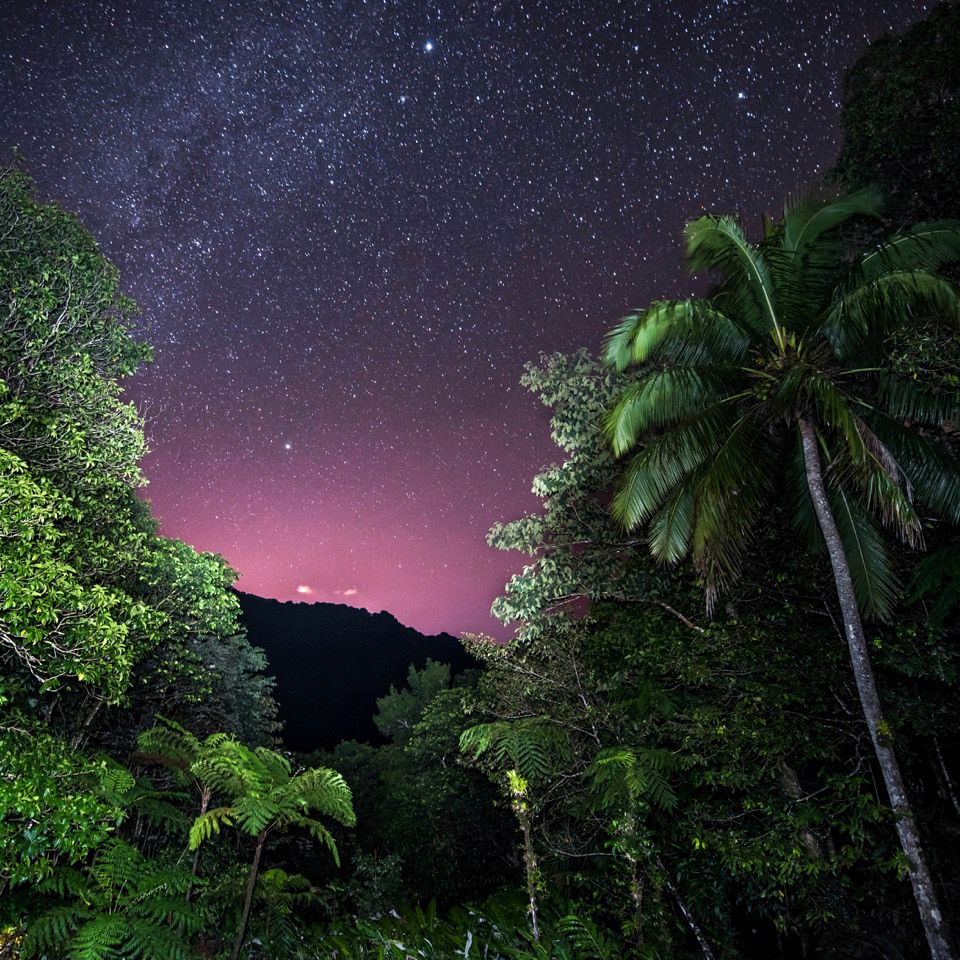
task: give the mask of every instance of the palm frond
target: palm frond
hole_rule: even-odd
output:
[[[754,529],[771,488],[776,459],[767,434],[749,415],[742,415],[730,428],[712,457],[692,479],[695,488],[696,510],[692,528],[691,552],[696,566],[705,579],[707,608],[711,612],[717,595],[738,578],[743,560],[748,553],[754,537]]]
[[[650,440],[630,461],[623,480],[614,497],[612,510],[616,518],[628,529],[633,529],[647,520],[681,481],[710,458],[720,446],[722,439],[736,422],[736,412],[725,404],[717,404],[698,413],[665,433]],[[616,426],[608,420],[607,429]],[[615,452],[624,453],[628,447]]]
[[[871,426],[897,459],[898,463],[912,484],[917,499],[953,524],[960,524],[960,461],[947,447],[875,410],[870,419]]]
[[[827,202],[808,196],[800,197],[785,204],[784,217],[783,248],[790,253],[802,253],[824,235],[842,225],[855,216],[880,217],[882,208],[882,193],[877,187],[869,186]]]
[[[725,367],[707,370],[685,367],[675,367],[649,373],[639,381],[626,387],[607,417],[607,432],[617,453],[629,449],[648,431],[673,424],[696,413],[704,407],[736,395],[742,376],[739,370]]]
[[[943,387],[885,372],[879,376],[879,389],[880,399],[886,409],[893,417],[932,426],[939,426],[946,422],[960,422],[960,389],[953,387]]]
[[[925,319],[948,319],[955,323],[960,315],[960,298],[952,284],[940,277],[920,271],[900,271],[883,274],[874,278],[860,279],[837,289],[832,306],[822,317],[821,330],[839,360],[847,361],[862,357],[869,359],[880,356],[885,339],[897,326],[918,324]]]
[[[796,372],[802,374],[802,390],[813,404],[820,424],[835,431],[842,439],[845,445],[847,454],[854,464],[862,464],[868,454],[861,422],[852,411],[850,398],[844,394],[830,378],[817,370],[806,370],[797,366]]]
[[[888,273],[918,271],[935,271],[946,265],[960,261],[960,220],[920,223],[899,234],[894,235],[874,249],[860,258],[858,265],[859,272],[867,282]]]
[[[605,362],[621,371],[633,364],[642,364],[655,356],[675,365],[696,367],[717,363],[734,365],[741,361],[751,342],[750,332],[741,328],[735,321],[720,311],[709,300],[690,299],[682,301],[656,301],[644,310],[628,315],[607,335],[604,351]]]
[[[736,308],[728,312],[745,321],[756,334],[772,333],[776,342],[782,344],[783,332],[775,307],[776,293],[768,265],[760,251],[749,242],[740,223],[733,217],[706,216],[690,222],[685,229],[688,267],[692,273],[702,270],[717,271],[724,277],[726,293]]]
[[[859,507],[849,492],[834,487],[828,491],[831,509],[834,515],[847,559],[858,604],[866,617],[887,622],[900,591],[887,549],[877,528]]]
[[[884,526],[893,530],[900,540],[912,547],[922,547],[922,527],[912,502],[913,486],[908,475],[891,451],[862,420],[857,419],[857,424],[867,451],[867,457],[854,471],[856,482],[863,494],[866,507],[881,519]]]
[[[652,516],[650,521],[648,541],[653,556],[662,563],[672,564],[677,562],[687,555],[690,547],[691,531],[695,507],[695,496],[693,486],[678,484]]]

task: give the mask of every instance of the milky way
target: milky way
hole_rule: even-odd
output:
[[[598,348],[604,331],[629,308],[688,288],[680,273],[682,223],[706,210],[754,215],[819,177],[837,155],[842,75],[871,38],[921,18],[931,5],[917,2],[660,2],[654,3],[268,2],[8,2],[0,2],[0,151],[18,147],[42,194],[77,212],[98,238],[142,308],[142,335],[155,345],[156,361],[128,386],[149,421],[148,495],[166,534],[223,554],[242,575],[241,588],[282,599],[328,600],[387,610],[420,630],[493,630],[488,605],[523,559],[485,547],[486,529],[537,507],[528,487],[535,470],[553,458],[544,410],[518,384],[523,362],[545,351]]]

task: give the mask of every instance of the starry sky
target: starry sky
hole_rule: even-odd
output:
[[[921,19],[932,5],[914,0],[661,0],[654,2],[447,0],[138,0],[0,0],[0,156],[17,146],[43,195],[78,213],[120,269],[125,287],[142,306],[141,330],[157,357],[127,388],[147,418],[149,498],[165,534],[224,555],[241,574],[240,588],[267,596],[386,609],[421,631],[502,631],[489,616],[489,604],[525,558],[486,547],[487,528],[537,508],[529,484],[538,468],[554,459],[545,410],[517,384],[524,362],[543,352],[598,349],[605,331],[630,308],[690,289],[681,271],[681,225],[700,213],[773,210],[786,192],[812,184],[837,155],[841,78],[871,38]]]

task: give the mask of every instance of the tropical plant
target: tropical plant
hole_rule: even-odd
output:
[[[605,359],[617,370],[642,364],[641,377],[621,393],[606,422],[615,454],[632,456],[613,503],[613,511],[626,528],[647,527],[650,552],[660,561],[671,564],[690,554],[704,581],[710,610],[720,591],[735,581],[752,547],[757,527],[773,505],[788,505],[798,527],[811,534],[818,528],[828,551],[860,701],[887,790],[932,958],[950,958],[945,926],[875,682],[861,616],[888,618],[898,589],[878,523],[911,547],[922,544],[922,524],[914,498],[954,523],[960,521],[960,467],[937,431],[960,416],[960,392],[950,379],[919,381],[904,374],[903,361],[891,347],[902,330],[957,323],[958,299],[953,287],[934,272],[960,257],[960,223],[919,224],[849,262],[837,229],[858,216],[878,216],[879,198],[871,189],[828,202],[800,199],[787,204],[781,223],[768,226],[761,244],[751,243],[738,219],[705,215],[686,226],[689,269],[718,272],[721,281],[713,296],[654,304],[625,318],[608,336]]]
[[[180,786],[188,787],[198,795],[199,808],[197,816],[202,817],[206,814],[212,797],[213,787],[200,779],[193,769],[199,762],[213,757],[222,744],[230,740],[229,734],[216,733],[201,741],[197,736],[176,722],[159,715],[157,726],[140,734],[137,739],[138,750],[137,761],[149,764],[160,764],[169,769]],[[191,864],[191,878],[197,877],[200,849],[197,844]],[[186,900],[191,900],[192,884],[186,890]]]
[[[547,466],[533,478],[532,491],[543,503],[540,511],[513,521],[497,524],[488,532],[487,543],[500,550],[524,552],[534,558],[519,573],[514,574],[492,606],[492,614],[505,623],[517,623],[518,638],[528,642],[550,627],[557,617],[582,610],[587,601],[601,599],[641,600],[650,592],[644,570],[633,560],[644,548],[638,537],[627,535],[605,507],[606,495],[620,471],[602,431],[603,416],[617,393],[629,382],[628,376],[615,374],[583,350],[571,356],[560,354],[545,355],[526,365],[521,381],[551,412],[551,437],[562,452],[564,461]]]
[[[262,857],[267,840],[274,832],[291,828],[300,828],[325,845],[339,866],[339,854],[332,832],[311,813],[318,813],[351,827],[356,823],[350,788],[338,772],[325,768],[312,768],[294,773],[291,762],[281,754],[263,747],[251,750],[231,737],[218,738],[213,750],[192,763],[191,773],[200,782],[228,800],[225,804],[206,811],[198,816],[190,830],[190,849],[195,850],[224,826],[233,826],[256,840],[255,851],[248,875],[240,921],[230,960],[237,960],[243,946]]]
[[[388,693],[377,699],[377,711],[374,717],[374,723],[383,736],[396,742],[404,743],[410,738],[417,723],[432,700],[441,692],[450,686],[451,673],[449,665],[436,662],[428,658],[421,670],[411,663],[408,670],[406,685],[399,690],[392,684]]]
[[[538,938],[524,923],[519,903],[499,895],[478,907],[455,908],[446,916],[439,915],[432,902],[425,908],[418,906],[393,913],[377,922],[353,921],[348,925],[333,924],[322,940],[322,945],[342,960],[409,960],[412,956],[429,960],[451,960],[474,957],[490,960],[612,960],[623,956],[622,944],[610,936],[588,917],[570,913],[545,918]]]
[[[843,145],[832,175],[849,189],[879,183],[886,197],[884,217],[895,226],[937,217],[960,217],[960,193],[954,173],[960,160],[960,104],[956,95],[960,85],[960,64],[954,54],[960,29],[960,10],[955,3],[934,4],[928,15],[901,34],[882,32],[867,48],[844,77],[842,115]]]
[[[100,848],[91,866],[87,870],[62,869],[39,885],[37,892],[48,894],[52,901],[29,921],[21,949],[24,957],[69,957],[73,960],[112,960],[117,957],[141,957],[145,960],[188,960],[193,954],[188,940],[204,926],[205,914],[199,907],[186,901],[183,895],[192,879],[189,873],[176,865],[145,857],[134,847],[119,838],[111,838]]]
[[[547,777],[555,766],[557,758],[570,749],[564,732],[544,717],[478,724],[463,731],[460,740],[461,750],[475,759],[486,757],[497,780],[507,796],[522,833],[529,920],[535,942],[540,940],[537,898],[540,873],[533,835],[533,828],[537,810],[535,782]]]

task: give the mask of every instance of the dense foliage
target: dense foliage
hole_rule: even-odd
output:
[[[850,189],[873,184],[880,186],[886,196],[886,216],[896,228],[934,218],[960,217],[960,193],[955,174],[960,158],[960,68],[955,52],[960,31],[960,8],[954,3],[940,3],[929,17],[900,35],[886,34],[873,43],[848,73],[845,80],[843,120],[844,144],[833,174]]]
[[[626,318],[608,335],[605,354],[545,355],[527,366],[522,382],[547,408],[560,459],[532,479],[540,510],[491,529],[489,545],[529,556],[493,607],[517,631],[511,643],[464,637],[476,668],[459,672],[421,657],[358,720],[351,739],[308,742],[310,755],[279,751],[277,711],[263,656],[240,630],[233,574],[222,560],[161,537],[137,494],[144,432],[120,385],[150,354],[131,334],[134,309],[90,235],[58,207],[38,203],[24,173],[0,173],[0,956],[76,960],[257,957],[536,960],[954,957],[960,897],[960,381],[960,299],[951,278],[960,256],[955,183],[957,6],[942,7],[903,37],[878,40],[848,76],[844,148],[834,175],[848,192],[795,199],[754,238],[734,217],[704,216],[687,227],[689,266],[714,283],[705,297],[655,304]],[[298,710],[326,696],[300,684]],[[348,705],[352,691],[335,689],[329,702]]]
[[[25,956],[184,956],[214,910],[230,905],[231,895],[220,896],[217,906],[181,895],[200,881],[178,864],[190,827],[189,802],[166,777],[152,784],[135,752],[137,734],[152,727],[161,713],[200,736],[237,734],[262,751],[274,736],[276,708],[261,654],[250,647],[239,628],[232,573],[222,559],[161,537],[134,489],[142,482],[137,461],[145,450],[141,418],[124,400],[120,381],[150,355],[130,334],[134,305],[120,293],[117,273],[77,221],[57,207],[36,202],[28,177],[14,170],[0,171],[0,291],[5,309],[0,334],[0,893],[0,921],[27,928],[20,949]],[[323,842],[332,841],[322,824],[285,815],[271,807],[285,824],[307,826]],[[200,770],[197,775],[215,798],[227,792],[225,783]],[[337,807],[318,805],[321,812],[349,821],[349,790]],[[293,781],[336,776],[329,771],[307,771]]]

